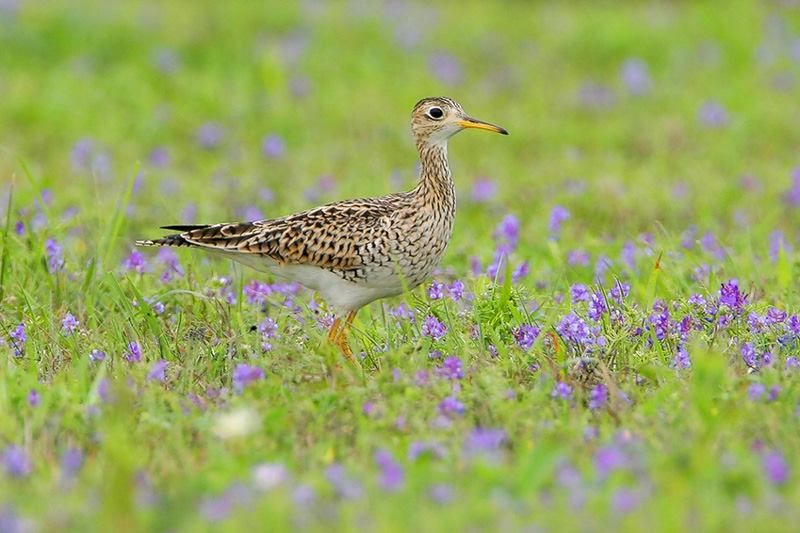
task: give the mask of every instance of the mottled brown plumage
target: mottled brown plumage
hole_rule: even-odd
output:
[[[341,201],[280,218],[240,223],[163,227],[179,232],[160,239],[136,242],[142,246],[197,247],[223,254],[255,268],[292,280],[319,292],[337,312],[348,316],[344,324],[337,320],[328,338],[340,347],[348,357],[352,357],[346,338],[349,325],[359,308],[379,298],[399,294],[422,283],[438,264],[451,237],[456,209],[455,190],[447,160],[447,140],[464,128],[479,128],[506,134],[505,129],[468,117],[459,104],[448,98],[425,98],[417,103],[412,113],[412,127],[421,164],[420,180],[413,190],[380,197]]]

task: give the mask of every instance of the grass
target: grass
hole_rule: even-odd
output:
[[[243,529],[496,530],[786,530],[800,518],[797,338],[798,189],[800,13],[792,3],[732,1],[723,14],[715,3],[498,2],[376,3],[65,2],[60,4],[11,2],[0,8],[0,214],[3,221],[0,296],[0,530],[238,530]],[[429,285],[360,311],[351,342],[362,355],[361,369],[349,368],[324,340],[329,314],[313,295],[217,258],[181,251],[176,257],[147,255],[138,267],[130,262],[134,239],[159,235],[158,225],[277,216],[339,198],[382,194],[413,185],[416,173],[407,115],[419,97],[452,95],[473,115],[506,126],[509,138],[466,132],[451,142],[450,155],[460,197],[455,234],[435,281],[451,288],[439,299]],[[502,243],[514,248],[505,263],[492,264]],[[426,332],[434,318],[447,329],[438,340]],[[554,228],[550,217],[558,206],[570,215]],[[483,180],[497,189],[492,196],[473,192]]]

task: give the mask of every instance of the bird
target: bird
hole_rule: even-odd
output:
[[[420,162],[419,180],[411,190],[375,197],[340,201],[278,218],[244,222],[161,226],[166,230],[177,232],[158,239],[135,241],[138,246],[192,247],[223,255],[255,269],[299,284],[317,292],[335,313],[327,338],[350,362],[357,364],[348,341],[348,332],[359,309],[378,299],[398,295],[423,283],[438,265],[452,236],[456,210],[456,190],[448,163],[447,147],[449,139],[465,129],[477,129],[509,135],[505,128],[469,116],[457,102],[447,97],[427,97],[416,103],[411,113],[411,128]]]

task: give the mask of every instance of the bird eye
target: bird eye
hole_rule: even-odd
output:
[[[432,107],[428,110],[427,114],[430,118],[437,119],[437,120],[442,118],[444,114],[443,110],[441,108],[437,107]]]

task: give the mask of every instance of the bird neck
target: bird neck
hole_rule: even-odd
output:
[[[442,143],[428,143],[420,140],[417,144],[421,166],[420,181],[414,190],[417,195],[424,197],[431,195],[438,197],[455,198],[455,189],[448,163],[446,142]]]

